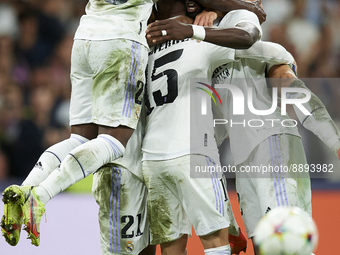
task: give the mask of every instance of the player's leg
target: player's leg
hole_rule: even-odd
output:
[[[127,145],[124,157],[115,161],[115,164],[108,164],[102,167],[94,174],[93,187],[92,191],[99,206],[99,219],[101,234],[101,240],[102,254],[106,254],[111,250],[121,251],[120,254],[154,255],[156,251],[156,246],[149,245],[149,232],[146,211],[146,205],[147,189],[143,182],[141,162],[142,157],[141,153],[142,133],[142,123],[140,120],[137,127]],[[107,226],[111,226],[111,232],[109,227]]]
[[[236,172],[236,187],[241,213],[248,237],[253,241],[255,228],[262,216],[273,208],[280,205],[275,198],[280,197],[279,193],[282,188],[280,184],[281,189],[278,188],[279,184],[278,178],[275,173],[248,173]],[[248,166],[257,166],[261,165],[268,166],[275,166],[277,162],[273,159],[274,155],[272,145],[273,140],[271,138],[264,141],[253,150],[248,159],[237,166],[238,169]],[[254,255],[258,255],[257,248],[253,242]]]
[[[260,218],[272,209],[279,206],[297,206],[311,214],[311,194],[310,181],[308,173],[299,174],[299,173],[279,171],[284,167],[289,167],[293,164],[306,164],[306,159],[300,137],[284,134],[271,136],[256,147],[248,158],[242,165],[254,165],[273,166],[272,170],[264,174],[248,176],[243,173],[237,175],[236,186],[240,201],[240,206],[242,211],[242,215],[247,231],[248,237],[253,238],[255,228]],[[260,178],[262,176],[266,178]]]
[[[38,161],[25,180],[22,185],[27,187],[39,185],[43,181],[54,171],[71,150],[88,141],[85,137],[72,133],[69,139],[67,139],[48,148],[40,157]],[[13,185],[3,191],[4,212],[1,224],[2,230],[6,240],[8,242],[12,245],[16,245],[19,240],[22,221],[22,202],[18,196],[18,192],[21,194],[19,186]]]
[[[146,48],[137,43],[124,40],[111,40],[113,41],[93,42],[83,41],[80,43],[82,47],[86,48],[87,60],[91,67],[93,81],[92,97],[93,101],[92,118],[89,122],[93,122],[99,125],[110,127],[109,130],[119,138],[117,139],[110,135],[105,131],[95,139],[76,148],[65,158],[60,166],[60,171],[53,171],[51,175],[36,188],[23,187],[22,192],[26,197],[26,195],[39,206],[37,208],[33,208],[23,205],[22,207],[27,220],[33,218],[28,215],[34,215],[34,224],[30,222],[25,223],[26,226],[33,242],[38,245],[39,241],[38,231],[33,231],[31,226],[34,225],[39,227],[41,215],[39,215],[40,211],[44,211],[43,205],[57,194],[95,171],[101,166],[122,156],[125,150],[124,146],[136,126],[139,116],[141,101],[141,97],[144,85],[144,72],[147,56]],[[128,65],[123,60],[126,60],[128,55],[130,58]],[[101,53],[105,55],[102,58],[98,55]],[[79,75],[75,71],[74,76]]]
[[[98,136],[98,126],[92,123],[92,84],[94,73],[90,65],[87,60],[87,52],[89,45],[85,40],[75,40],[72,48],[71,61],[71,71],[70,75],[72,87],[70,106],[70,115],[71,137],[59,143],[52,146],[45,151],[39,159],[35,167],[28,176],[22,185],[36,186],[46,179],[49,174],[58,167],[67,155],[75,148]]]
[[[298,173],[282,171],[284,173],[280,173],[280,177],[276,179],[276,186],[278,190],[275,193],[276,203],[272,203],[272,208],[278,206],[295,206],[300,208],[307,212],[311,216],[312,211],[311,204],[311,188],[309,174],[308,172]],[[269,138],[271,143],[271,150],[273,154],[271,157],[276,164],[285,167],[288,169],[294,169],[294,167],[305,166],[307,163],[302,143],[301,138],[287,134],[279,134],[281,135],[276,135]],[[261,201],[262,199],[266,200],[265,192],[267,195],[269,191],[262,190],[262,192],[258,191],[260,199],[260,203],[264,205],[266,201]],[[258,187],[263,184],[259,183]],[[263,211],[265,207],[263,207]],[[275,181],[274,186],[275,188]]]
[[[311,188],[309,172],[303,171],[294,171],[294,169],[307,165],[305,153],[302,143],[301,138],[290,134],[278,134],[280,135],[275,135],[268,138],[269,147],[271,152],[271,161],[273,166],[280,166],[281,171],[275,173],[275,178],[273,178],[273,182],[275,191],[275,198],[276,202],[272,205],[283,206],[297,206],[311,215]],[[259,189],[260,199],[265,198],[264,194],[265,190],[260,194],[261,190]],[[285,171],[288,169],[293,169],[292,171]],[[264,211],[265,206],[261,207]],[[260,187],[261,183],[257,185]]]
[[[70,138],[65,140],[50,147],[42,154],[37,163],[23,183],[25,185],[35,186],[39,184],[44,180],[59,166],[61,162],[68,154],[72,150],[78,146],[97,136],[98,132],[97,126],[93,124],[87,124],[91,121],[92,99],[92,91],[91,93],[92,81],[91,69],[88,65],[83,49],[84,45],[82,41],[75,41],[72,52],[72,61],[71,74],[72,88],[70,114],[71,126],[71,134]],[[23,194],[18,186],[10,186],[3,192],[3,200],[5,204],[4,209],[4,213],[1,224],[3,233],[7,241],[12,245],[16,245],[19,240],[22,221],[22,198]]]
[[[161,248],[166,253],[175,251],[177,252],[171,254],[185,254],[185,247],[187,236],[191,236],[191,225],[187,216],[177,196],[166,186],[164,182],[172,182],[176,181],[169,171],[168,177],[163,180],[162,177],[166,171],[172,170],[173,166],[172,165],[168,166],[167,161],[148,161],[143,161],[143,176],[148,189],[147,206],[147,211],[151,237],[151,244],[156,245],[161,243]]]
[[[230,208],[227,203],[225,203],[228,198],[226,187],[226,183],[223,183],[221,173],[211,172],[213,173],[206,173],[206,176],[200,176],[203,178],[189,178],[187,186],[191,187],[191,191],[182,193],[184,203],[184,207],[194,228],[196,233],[199,237],[205,250],[205,254],[230,254],[231,251],[228,236],[228,228],[230,224],[230,220],[228,210]],[[208,157],[200,155],[190,155],[190,164],[196,166],[216,166],[216,163]],[[200,213],[192,213],[192,211],[199,212],[199,208],[204,208],[204,220],[199,222],[196,220],[201,218]],[[191,193],[195,194],[193,199],[189,194]]]
[[[37,186],[49,176],[61,163],[68,154],[70,152],[75,148],[84,143],[96,137],[98,133],[98,129],[97,125],[93,124],[83,124],[81,125],[76,125],[71,127],[71,136],[67,139],[60,142],[50,147],[41,155],[36,164],[22,184],[22,186]]]
[[[228,238],[228,228],[223,228],[212,233],[205,235],[200,235],[199,237],[204,248],[205,249],[212,249],[220,247],[222,247],[222,246],[227,248],[226,250],[229,250],[230,253],[230,248]],[[226,247],[227,246],[229,246],[229,248]]]
[[[95,41],[89,42],[88,51],[88,61],[94,73],[93,77],[92,96],[92,122],[99,126],[99,136],[96,138],[74,149],[65,159],[60,166],[60,172],[56,171],[36,188],[43,203],[46,204],[48,200],[76,182],[84,178],[95,171],[104,164],[111,162],[124,154],[125,146],[133,131],[136,128],[140,113],[145,78],[144,73],[147,57],[147,52],[145,47],[135,42],[124,40],[111,40],[107,41]]]
[[[108,43],[107,47],[112,49],[112,54],[107,57],[110,64],[105,66],[102,62],[93,63],[94,69],[98,67],[101,71],[93,78],[93,122],[99,125],[99,134],[106,134],[115,138],[125,146],[137,124],[140,115],[145,81],[145,70],[148,58],[147,48],[136,42],[121,39],[123,40],[114,40],[114,43]],[[99,46],[94,44],[93,57],[97,62],[98,56],[95,47]],[[107,55],[102,53],[104,58]],[[112,84],[116,84],[113,86],[108,86]],[[99,50],[102,50],[100,46]]]
[[[252,239],[254,254],[258,255],[257,248],[253,240],[254,238],[254,231],[259,221],[263,216],[266,213],[276,206],[274,197],[275,195],[274,189],[273,182],[270,178],[264,178],[249,176],[243,173],[237,175],[236,182],[236,188],[242,217],[246,230],[248,238]],[[259,197],[264,194],[258,194],[258,185],[264,185],[262,189],[269,188],[262,192],[266,194],[266,198],[259,199]],[[257,163],[246,161],[241,164],[237,166],[239,167]],[[266,206],[261,207],[261,203]],[[266,207],[266,209],[262,209]]]
[[[120,157],[124,154],[125,147],[123,145],[136,127],[139,117],[140,109],[142,101],[142,93],[144,85],[144,73],[147,57],[147,51],[145,47],[137,43],[126,40],[110,40],[106,41],[87,41],[81,42],[86,49],[87,60],[93,73],[92,92],[92,122],[101,126],[109,127],[113,130],[120,130],[119,132],[121,141],[108,134],[100,134],[97,138],[79,146],[70,152],[62,162],[60,166],[60,171],[53,171],[51,175],[37,187],[33,188],[31,194],[36,194],[35,200],[40,200],[44,205],[53,197],[78,181],[86,177],[104,165]],[[80,109],[84,104],[79,104]],[[129,128],[120,128],[124,126]],[[121,138],[124,137],[124,142]]]
[[[230,200],[228,195],[227,188],[227,182],[226,175],[223,175],[221,179],[222,185],[224,190],[225,196],[224,204],[227,209],[227,217],[230,221],[230,224],[228,230],[228,237],[231,249],[231,254],[239,254],[241,251],[246,252],[247,246],[247,240],[242,231],[239,227],[236,221],[232,208]]]
[[[156,245],[148,245],[144,250],[139,253],[139,255],[155,255],[156,253]]]
[[[153,247],[143,251],[149,244],[149,232],[146,212],[147,190],[142,181],[125,168],[114,164],[107,164],[99,169],[94,175],[92,191],[99,207],[99,214],[98,216],[100,228],[101,255],[122,254],[131,254],[136,255],[140,253],[148,255],[153,255]]]
[[[249,176],[244,175],[238,176],[237,174],[236,181],[236,189],[237,193],[242,217],[245,227],[248,238],[253,239],[253,232],[258,222],[261,218],[263,214],[261,210],[258,198],[257,191],[254,185],[253,179]],[[248,164],[247,161],[238,166],[239,167],[244,164]],[[255,246],[254,248],[255,253],[256,255]]]
[[[148,167],[152,165],[155,173],[157,172],[160,184],[162,188],[166,187],[175,197],[189,219],[194,228],[197,235],[201,238],[203,246],[207,250],[207,254],[215,254],[218,249],[219,254],[230,254],[230,248],[228,240],[228,233],[227,228],[229,225],[229,220],[225,217],[227,213],[224,204],[225,194],[219,177],[209,173],[201,178],[190,178],[190,169],[191,157],[195,163],[201,166],[210,166],[210,158],[199,155],[188,155],[170,160],[162,161],[145,161],[144,176],[148,187],[149,193],[156,187],[155,180],[148,178],[150,171]],[[157,205],[158,200],[167,200],[168,198],[162,194],[162,191],[157,190],[157,193],[153,194],[153,203]],[[151,233],[155,233],[151,226],[154,224],[165,224],[163,223],[154,223],[150,222]],[[159,219],[158,222],[166,222],[167,219]],[[159,209],[159,205],[153,207],[155,211]]]
[[[161,251],[162,255],[170,255],[174,254],[179,255],[187,255],[186,248],[188,236],[186,234],[173,241],[164,243],[161,244]]]

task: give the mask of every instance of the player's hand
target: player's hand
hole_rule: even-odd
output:
[[[216,12],[212,11],[208,11],[204,10],[196,16],[194,23],[194,25],[205,26],[212,27],[213,25],[214,20],[216,20],[218,16]]]
[[[176,20],[177,19],[168,19],[164,20],[158,20],[154,22],[149,25],[146,31],[146,36],[149,41],[150,39],[153,44],[157,44],[162,43],[169,40],[181,40],[187,38],[189,38],[193,36],[193,30],[191,25],[189,24],[185,24]]]

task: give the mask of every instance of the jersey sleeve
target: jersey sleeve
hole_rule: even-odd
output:
[[[259,35],[261,39],[262,35],[262,29],[259,21],[257,16],[254,13],[247,10],[235,10],[226,14],[219,24],[218,27],[223,28],[235,28],[238,24],[243,23],[250,23],[257,27],[259,31]]]
[[[205,51],[209,60],[209,62],[213,68],[217,68],[219,66],[228,62],[234,62],[235,60],[235,49],[233,49],[212,44],[213,43],[205,43],[204,48]]]
[[[278,44],[270,42],[257,41],[251,48],[250,48],[246,50],[236,50],[235,57],[236,61],[243,58],[247,58],[261,60],[271,65],[288,64],[292,64],[294,63],[294,59],[290,53],[282,46]]]

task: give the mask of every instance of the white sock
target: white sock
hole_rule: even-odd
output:
[[[37,186],[49,176],[60,164],[68,154],[72,150],[82,144],[89,141],[88,139],[79,135],[75,134],[71,134],[70,138],[60,142],[50,147],[41,155],[36,164],[22,184],[22,186],[28,185],[29,186]]]
[[[205,249],[204,252],[205,255],[231,255],[231,251],[230,244],[229,244],[225,246],[215,247],[216,248]]]
[[[124,146],[115,138],[109,135],[99,135],[98,137],[76,148],[69,153],[62,162],[59,168],[52,172],[49,177],[38,186],[35,190],[41,201],[45,204],[56,195],[77,182],[94,172],[102,166],[122,156],[125,150]]]

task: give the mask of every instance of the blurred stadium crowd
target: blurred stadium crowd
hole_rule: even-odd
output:
[[[28,174],[42,152],[52,144],[69,137],[68,115],[69,101],[71,88],[69,76],[70,68],[70,56],[74,33],[85,8],[87,0],[0,0],[0,182],[14,179],[21,180]],[[267,20],[263,25],[264,35],[263,39],[279,43],[294,55],[298,64],[299,78],[340,78],[340,0],[262,0],[267,15]],[[309,85],[312,91],[322,99],[334,120],[340,121],[340,84],[325,82],[321,87],[319,83]],[[314,148],[322,146],[317,138],[306,132],[304,140],[308,143],[306,149],[308,159],[319,163],[325,161],[327,156],[320,152],[310,148]]]

